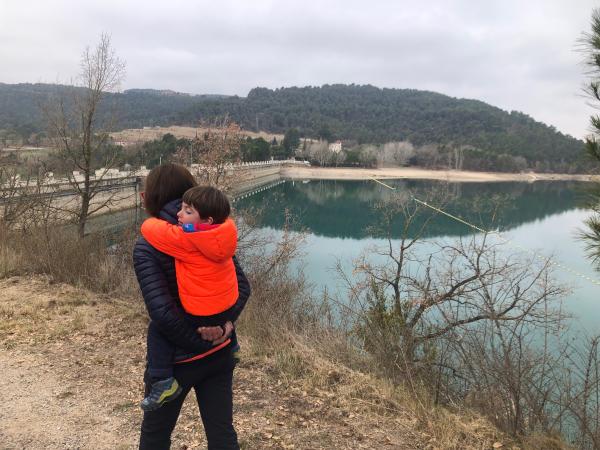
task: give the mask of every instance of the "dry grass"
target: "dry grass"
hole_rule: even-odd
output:
[[[406,448],[448,449],[490,449],[494,443],[502,443],[505,449],[532,449],[541,448],[534,445],[519,444],[498,430],[491,422],[479,415],[469,411],[451,411],[445,408],[425,405],[402,386],[396,386],[372,374],[357,370],[335,362],[325,355],[328,343],[317,346],[314,340],[296,335],[291,336],[284,333],[278,341],[280,345],[265,349],[263,344],[253,339],[248,342],[245,351],[252,360],[260,361],[260,365],[268,369],[267,376],[285,388],[295,390],[301,393],[312,392],[321,396],[334,411],[342,411],[347,418],[363,421],[364,436],[368,436],[369,418],[377,418],[378,423],[385,423],[389,434],[382,438],[383,443],[401,436],[401,442],[414,445]]]
[[[417,448],[438,449],[490,449],[494,444],[503,445],[497,448],[529,450],[544,449],[566,450],[571,448],[562,441],[559,436],[534,435],[518,441],[502,433],[487,419],[472,411],[463,409],[452,410],[423,403],[429,396],[426,392],[416,396],[402,385],[395,385],[368,372],[356,370],[335,362],[325,355],[328,345],[323,343],[320,349],[314,339],[296,336],[281,339],[281,347],[265,354],[263,346],[259,344],[254,349],[254,357],[262,359],[270,370],[269,375],[287,387],[300,386],[303,392],[317,392],[327,398],[333,408],[344,411],[350,411],[350,416],[377,417],[379,421],[392,421],[391,434],[400,433]]]
[[[498,442],[505,448],[537,449],[546,448],[567,449],[557,438],[535,435],[518,446],[480,415],[467,411],[453,411],[433,406],[426,392],[415,393],[377,376],[370,358],[353,347],[345,336],[336,332],[321,320],[327,314],[326,305],[315,306],[309,295],[309,288],[302,277],[289,276],[289,264],[297,255],[295,248],[301,243],[292,235],[282,238],[276,254],[262,253],[247,256],[245,262],[253,288],[253,295],[239,323],[242,340],[242,361],[236,375],[236,423],[242,448],[312,449],[317,448],[488,449]],[[79,435],[73,448],[90,448],[87,442],[94,442],[93,429],[81,432],[78,423],[94,416],[99,406],[103,418],[124,442],[109,440],[104,448],[133,448],[141,416],[136,406],[141,397],[146,317],[131,266],[132,235],[127,236],[115,250],[108,252],[106,240],[78,240],[66,233],[16,235],[5,233],[0,238],[0,275],[21,275],[0,280],[0,344],[9,359],[24,360],[17,374],[32,372],[32,384],[41,377],[49,392],[24,389],[16,401],[20,406],[2,421],[21,425],[22,414],[31,414],[21,406],[39,402],[38,396],[62,396],[52,413],[72,417],[73,424],[53,431],[48,438],[38,436],[35,446],[53,448],[44,439],[62,439],[62,435]],[[204,439],[193,401],[188,399],[176,431],[174,444],[190,448],[202,447]],[[47,372],[37,373],[41,361],[49,361],[61,381],[65,380],[69,388],[58,388]],[[10,439],[18,446],[24,444],[19,425],[14,425]],[[52,424],[52,420],[42,410],[29,419]],[[86,383],[95,389],[80,389],[81,383]],[[35,353],[36,362],[23,356]],[[62,411],[62,403],[72,409]]]
[[[120,237],[100,235],[88,236],[82,240],[78,238],[75,230],[58,226],[53,228],[39,228],[29,229],[26,233],[6,230],[0,231],[0,276],[31,274],[46,274],[55,282],[62,282],[87,288],[97,292],[131,295],[138,291],[131,262],[132,245],[135,239],[135,230],[126,230]],[[111,246],[111,241],[116,243]]]
[[[18,398],[2,413],[5,445],[61,448],[58,443],[67,442],[75,448],[134,448],[141,416],[136,403],[141,399],[141,379],[144,361],[145,314],[140,299],[126,298],[122,300],[52,281],[49,277],[27,276],[0,280],[0,290],[4,293],[0,305],[0,340],[3,354],[0,365],[9,360],[21,377]],[[312,337],[286,332],[283,326],[272,333],[268,345],[252,334],[250,329],[241,330],[242,342],[241,362],[236,372],[235,399],[235,422],[243,449],[313,449],[387,448],[402,449],[489,449],[498,441],[507,449],[567,448],[559,441],[546,437],[536,437],[518,447],[482,417],[463,411],[452,412],[442,408],[425,407],[400,386],[395,386],[366,372],[353,369],[327,356],[332,347]],[[185,405],[174,436],[174,448],[204,448],[204,436],[191,395]],[[44,434],[24,435],[24,423],[43,430]],[[114,433],[99,445],[97,438],[108,426]],[[37,403],[52,398],[50,408],[36,408]],[[8,375],[0,383],[12,383]]]
[[[405,438],[395,442],[410,443],[413,448],[444,449],[488,449],[502,444],[502,448],[524,449],[551,448],[568,448],[560,439],[539,436],[530,441],[518,442],[499,431],[495,425],[478,413],[464,409],[452,410],[434,405],[431,393],[423,386],[396,384],[381,376],[375,359],[352,345],[349,336],[339,331],[322,319],[330,313],[328,304],[316,302],[310,295],[310,289],[301,275],[290,276],[289,264],[297,255],[296,247],[301,247],[301,240],[294,236],[285,234],[277,244],[279,250],[271,254],[259,253],[246,259],[245,266],[254,269],[250,275],[253,288],[253,295],[239,323],[241,335],[250,338],[246,350],[268,370],[267,375],[286,389],[320,393],[333,409],[349,412],[354,417],[377,417],[379,421],[391,421],[389,428]],[[380,441],[385,442],[393,437],[386,435]]]
[[[6,346],[13,347],[24,340],[31,344],[42,344],[48,342],[54,342],[81,332],[96,333],[102,326],[98,318],[99,302],[108,301],[109,297],[83,290],[65,283],[56,283],[50,276],[14,276],[3,281],[4,293],[0,306],[0,338]],[[119,308],[121,313],[131,319],[136,318],[139,324],[145,322],[143,309],[132,307],[129,302],[116,302],[110,308]],[[48,295],[49,290],[53,295]]]

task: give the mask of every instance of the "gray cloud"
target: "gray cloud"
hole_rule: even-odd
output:
[[[111,33],[114,45],[121,57],[127,61],[127,78],[123,87],[146,87],[172,89],[192,93],[217,93],[245,95],[254,86],[275,87],[332,83],[373,84],[377,86],[434,90],[456,97],[477,98],[507,110],[519,110],[580,138],[586,133],[588,118],[593,111],[580,94],[584,79],[581,54],[575,51],[577,39],[587,30],[594,0],[579,0],[576,6],[563,0],[502,1],[482,2],[471,0],[431,0],[426,7],[409,1],[373,1],[337,0],[316,2],[288,1],[224,1],[220,2],[176,0],[171,2],[98,0],[85,1],[2,0],[0,7],[0,82],[67,81],[76,75],[80,53],[86,45],[93,45],[102,31]]]

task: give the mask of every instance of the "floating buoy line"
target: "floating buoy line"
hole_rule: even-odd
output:
[[[411,194],[410,196],[413,201],[422,205],[465,225],[479,232],[489,235],[495,235],[505,243],[513,247],[526,252],[539,259],[550,262],[549,264],[553,265],[580,278],[592,283],[597,286],[600,286],[600,281],[584,274],[560,262],[553,259],[550,259],[538,253],[533,250],[521,245],[502,235],[501,231],[495,230],[486,230],[459,217],[443,210],[437,207],[419,199]],[[371,180],[391,190],[395,190],[397,189],[371,176]]]

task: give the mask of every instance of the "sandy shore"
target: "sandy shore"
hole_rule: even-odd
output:
[[[451,182],[480,182],[513,181],[532,182],[540,180],[600,181],[600,176],[596,175],[570,174],[528,173],[508,173],[441,170],[431,170],[415,168],[381,168],[375,169],[353,168],[292,167],[283,167],[281,173],[282,177],[297,179],[336,179],[359,180],[374,178],[382,179],[386,178],[391,179],[422,179],[443,180]]]

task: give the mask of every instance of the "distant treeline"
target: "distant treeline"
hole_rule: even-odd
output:
[[[279,134],[290,128],[297,128],[303,136],[322,138],[329,141],[338,139],[355,141],[359,144],[369,143],[378,144],[407,141],[417,148],[430,145],[447,149],[461,149],[469,161],[483,169],[490,169],[485,161],[497,162],[498,156],[525,158],[527,167],[539,170],[571,171],[585,169],[585,162],[581,160],[583,142],[559,132],[554,128],[541,123],[522,113],[514,111],[509,113],[480,101],[457,99],[436,93],[416,90],[382,89],[371,86],[326,85],[321,87],[287,88],[272,90],[264,88],[253,89],[246,98],[234,97],[198,103],[187,113],[192,115],[186,119],[197,120],[208,119],[214,116],[228,114],[245,128],[266,130]]]
[[[171,134],[164,134],[161,139],[157,139],[123,149],[121,159],[126,163],[136,167],[142,165],[153,168],[163,162],[176,160],[178,152],[186,154],[189,152],[194,153],[196,144],[193,139],[177,138]],[[242,139],[238,155],[238,159],[245,162],[256,161],[264,161],[272,158],[281,160],[289,158],[294,155],[294,150],[299,144],[299,139],[295,131],[292,130],[286,133],[280,144],[275,138],[271,143],[260,137],[256,138],[247,137]]]
[[[130,90],[117,94],[108,94],[100,119],[112,116],[111,111],[117,111],[115,129],[171,124],[194,125],[201,121],[208,122],[227,115],[247,130],[262,130],[274,133],[282,133],[295,128],[301,137],[331,141],[339,139],[347,143],[346,148],[375,144],[395,143],[409,143],[416,151],[407,164],[442,166],[479,170],[526,170],[572,172],[586,170],[587,162],[582,159],[582,142],[519,112],[507,112],[477,100],[458,99],[432,92],[403,89],[382,89],[371,86],[345,85],[327,85],[320,87],[296,87],[276,89],[256,88],[250,91],[247,97],[195,96],[168,91]],[[0,129],[6,139],[10,132],[27,139],[44,131],[44,121],[38,106],[53,95],[66,95],[70,87],[39,84],[0,85]]]
[[[106,122],[110,119],[116,131],[127,128],[141,128],[145,126],[166,125],[180,123],[183,112],[190,109],[199,102],[220,97],[207,95],[195,96],[168,91],[162,91],[146,89],[132,89],[121,93],[107,93],[98,115],[98,120]],[[58,98],[62,99],[68,103],[72,97],[72,93],[80,88],[70,86],[49,84],[6,84],[0,83],[0,130],[11,130],[21,137],[27,137],[33,133],[43,133],[46,128],[42,108],[49,102],[54,102]]]

